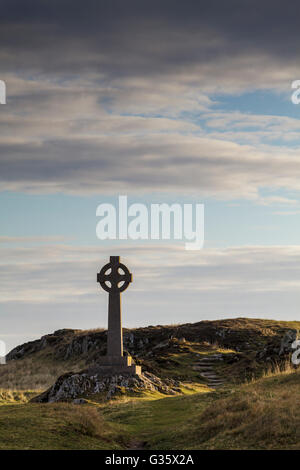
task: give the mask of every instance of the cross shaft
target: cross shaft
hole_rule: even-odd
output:
[[[108,328],[107,351],[107,356],[123,356],[122,320],[121,313],[121,294],[128,286],[131,281],[132,283],[132,276],[127,267],[121,263],[119,256],[110,256],[110,263],[106,264],[97,275],[97,280],[103,289],[109,292],[108,315]],[[121,269],[124,273],[119,273]],[[106,273],[110,270],[110,273]]]

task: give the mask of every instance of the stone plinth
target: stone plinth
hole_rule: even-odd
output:
[[[141,367],[133,363],[131,356],[104,356],[99,358],[97,362],[100,365],[95,367],[100,370],[104,372],[102,373],[113,374],[118,373],[122,374],[139,375],[141,374]]]

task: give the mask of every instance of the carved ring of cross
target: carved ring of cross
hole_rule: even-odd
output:
[[[110,293],[119,293],[124,291],[129,285],[132,281],[132,275],[124,264],[120,263],[113,264],[108,262],[101,270],[97,275],[97,282],[99,282],[102,288],[106,291]],[[119,284],[123,281],[123,283],[120,287]],[[108,275],[107,273],[110,269],[111,271]],[[119,273],[121,269],[124,273]],[[108,281],[110,285],[107,284]]]

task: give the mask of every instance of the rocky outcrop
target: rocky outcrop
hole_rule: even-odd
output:
[[[292,329],[287,331],[282,339],[280,347],[279,354],[280,355],[287,353],[290,353],[293,349],[293,342],[298,339],[298,331],[294,329]]]
[[[292,345],[295,340],[299,338],[298,330],[294,329],[289,329],[280,337],[278,337],[270,341],[259,350],[256,354],[256,360],[262,362],[267,362],[277,364],[286,361],[290,357],[293,352],[293,348]]]
[[[129,330],[123,328],[124,352],[136,358],[137,364],[142,365],[144,370],[160,376],[160,369],[169,364],[170,359],[165,356],[184,352],[186,342],[217,344],[221,347],[231,349],[236,353],[241,354],[251,362],[254,359],[261,364],[285,362],[291,352],[290,348],[291,340],[296,336],[296,330],[291,330],[286,323],[264,320],[239,318],[225,320],[211,321],[202,321],[197,323],[165,326],[151,326]],[[101,330],[83,331],[79,330],[63,329],[44,336],[39,340],[26,343],[13,349],[6,357],[6,361],[21,359],[45,349],[45,354],[61,362],[68,361],[74,363],[79,359],[85,361],[87,367],[96,363],[100,357],[106,354],[107,331]],[[239,360],[239,355],[234,359]]]
[[[93,395],[100,394],[103,398],[107,400],[117,395],[128,393],[140,394],[144,391],[156,391],[168,395],[173,395],[180,393],[179,382],[171,379],[163,380],[150,373],[145,372],[143,375],[127,376],[121,375],[104,376],[99,374],[91,375],[87,372],[77,373],[70,372],[59,377],[53,386],[43,393],[30,401],[37,403],[54,402],[75,400],[78,404],[83,403],[82,399],[89,397],[93,398]]]
[[[17,360],[42,350],[48,347],[52,347],[55,354],[59,349],[60,345],[66,342],[75,334],[77,330],[67,329],[61,329],[56,331],[52,334],[44,335],[40,339],[33,341],[28,342],[18,346],[13,349],[8,353],[6,357],[6,361]]]

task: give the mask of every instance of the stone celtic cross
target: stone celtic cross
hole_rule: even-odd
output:
[[[109,293],[108,322],[107,356],[118,358],[117,357],[123,356],[122,320],[121,315],[121,294],[129,285],[132,281],[132,275],[124,264],[120,263],[120,256],[111,256],[109,263],[105,265],[97,275],[97,282],[99,282],[102,288]]]

